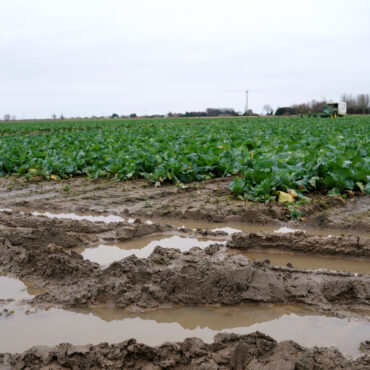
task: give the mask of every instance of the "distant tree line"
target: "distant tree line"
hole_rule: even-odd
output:
[[[16,120],[16,116],[14,114],[13,116],[9,114],[5,114],[3,118],[4,121],[7,121]]]
[[[169,117],[207,117],[228,116],[251,116],[258,115],[253,112],[253,111],[249,109],[248,111],[243,114],[239,112],[237,112],[232,108],[207,108],[206,111],[191,111],[183,113],[174,113],[170,112],[166,115]]]
[[[346,102],[347,104],[347,113],[350,114],[370,114],[370,98],[369,94],[359,94],[355,97],[354,97],[350,94],[343,94],[341,97],[341,101]]]
[[[318,113],[322,112],[326,104],[326,100],[316,101],[318,100],[313,100],[307,103],[297,104],[286,107],[280,107],[276,110],[275,115],[292,115],[312,113]],[[343,94],[339,100],[347,103],[347,114],[370,114],[370,101],[369,94],[359,94],[355,97],[349,94]]]

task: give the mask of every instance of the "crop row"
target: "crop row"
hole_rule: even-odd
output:
[[[203,180],[212,177],[240,176],[230,184],[230,190],[235,194],[251,200],[264,201],[275,199],[276,190],[294,189],[299,192],[328,191],[335,193],[357,189],[370,194],[369,134],[370,130],[369,117],[337,119],[306,119],[294,118],[249,119],[244,121],[236,119],[195,120],[170,124],[166,121],[134,125],[120,129],[116,127],[90,128],[83,131],[56,132],[19,136],[0,136],[0,176],[15,174],[29,176],[40,175],[48,178],[52,175],[62,177],[86,175],[92,178],[111,177],[119,180],[137,178],[146,178],[158,185],[163,182],[184,183]]]
[[[0,136],[21,135],[50,132],[64,132],[97,129],[124,129],[132,127],[137,127],[155,125],[167,125],[171,126],[179,123],[181,119],[175,118],[168,118],[164,119],[81,119],[75,120],[71,119],[65,120],[18,121],[4,122],[0,122]],[[192,124],[200,119],[190,118],[182,119],[181,120],[181,125],[188,124]],[[201,120],[212,122],[212,119],[206,118],[201,118]]]

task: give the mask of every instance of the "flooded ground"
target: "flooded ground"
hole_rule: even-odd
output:
[[[142,181],[120,183],[72,179],[61,183],[15,184],[0,178],[0,272],[10,276],[0,276],[0,352],[20,352],[39,344],[53,346],[65,342],[82,345],[89,343],[118,343],[131,338],[151,346],[160,345],[166,341],[179,341],[182,353],[188,337],[195,337],[212,344],[215,334],[228,332],[241,335],[260,331],[279,341],[290,340],[309,348],[316,346],[335,347],[348,356],[359,356],[359,343],[370,338],[369,314],[370,302],[370,239],[369,222],[370,197],[362,196],[344,200],[313,194],[310,203],[295,206],[305,215],[300,221],[292,221],[287,207],[279,203],[262,204],[243,202],[231,197],[227,190],[228,179],[216,179],[200,184],[191,184],[185,189],[169,186],[155,188]],[[237,348],[237,343],[230,339],[228,346],[228,362]],[[260,340],[271,349],[274,345],[260,333],[250,343]],[[322,353],[334,363],[339,356],[326,349]],[[303,350],[309,356],[317,356],[318,352],[301,349],[293,355],[288,351],[291,359]],[[277,346],[283,353],[287,353],[283,344]],[[248,339],[238,336],[239,345]],[[205,346],[207,354],[215,350]],[[70,191],[63,191],[66,182]]]
[[[131,255],[135,255],[139,258],[147,258],[153,251],[156,246],[167,248],[176,248],[183,252],[190,250],[193,246],[203,248],[216,243],[226,245],[225,241],[214,239],[208,239],[204,238],[200,239],[190,237],[180,236],[153,235],[148,237],[136,239],[114,245],[100,245],[96,247],[83,247],[73,248],[74,251],[81,254],[83,258],[99,264],[104,267]],[[246,255],[250,260],[261,261],[269,260],[270,264],[274,266],[284,266],[290,264],[299,269],[326,269],[334,271],[343,271],[355,273],[363,273],[370,274],[370,261],[352,258],[343,258],[332,256],[315,256],[303,254],[283,252],[274,250],[252,251],[235,250],[230,249],[230,253]]]
[[[257,305],[250,304],[224,307],[180,307],[169,309],[160,309],[138,314],[134,314],[124,310],[109,308],[79,309],[67,310],[52,308],[45,310],[9,305],[14,312],[10,317],[0,316],[0,347],[3,352],[21,352],[35,345],[55,345],[66,342],[74,344],[99,343],[103,342],[114,343],[133,338],[148,345],[159,345],[168,341],[181,341],[189,337],[197,337],[208,343],[212,342],[215,335],[221,332],[229,332],[244,334],[260,331],[273,337],[278,340],[293,340],[306,347],[321,346],[335,346],[348,356],[359,356],[359,344],[367,338],[370,331],[370,322],[364,319],[342,319],[320,315],[298,306],[286,305]]]
[[[121,217],[113,215],[104,216],[104,215],[99,216],[85,215],[78,215],[74,213],[59,213],[43,212],[45,213],[35,211],[31,213],[31,214],[35,216],[44,216],[50,218],[66,219],[79,220],[85,220],[93,222],[101,222],[108,223],[117,222],[121,222],[126,221]]]
[[[278,232],[287,233],[303,231],[313,235],[330,236],[349,235],[353,234],[370,237],[370,231],[363,230],[359,232],[359,231],[343,229],[339,230],[334,228],[316,227],[314,228],[304,223],[300,223],[300,225],[289,224],[289,226],[285,226],[281,223],[277,224],[261,224],[230,222],[212,222],[201,220],[194,221],[186,219],[179,220],[167,218],[155,218],[151,220],[158,223],[165,223],[180,227],[195,229],[200,228],[215,231],[224,231],[230,234],[238,232],[254,233],[267,232]]]
[[[15,299],[13,300],[26,299],[31,298],[32,294],[28,293],[28,288],[24,283],[17,279],[4,276],[0,276],[0,299],[4,300],[7,299]]]
[[[135,255],[139,258],[147,258],[152,253],[156,246],[160,246],[164,248],[175,248],[184,252],[189,250],[193,247],[197,247],[204,248],[215,243],[225,244],[225,241],[216,240],[198,239],[175,235],[167,237],[154,236],[136,239],[115,245],[100,245],[94,248],[73,248],[74,251],[81,254],[86,259],[98,263],[103,266],[107,266],[113,262],[120,260],[131,255]]]
[[[254,233],[268,232],[289,233],[303,231],[313,235],[330,236],[350,235],[355,234],[361,236],[370,237],[370,232],[365,230],[360,232],[352,230],[318,227],[314,228],[303,223],[298,227],[295,225],[285,226],[281,224],[265,224],[218,222],[212,222],[201,220],[194,221],[186,219],[154,218],[150,218],[143,221],[150,224],[154,223],[167,224],[181,228],[194,229],[204,229],[212,231],[222,231],[231,234],[239,232]],[[30,213],[35,216],[42,216],[54,219],[86,220],[93,222],[102,222],[106,223],[123,222],[133,223],[136,218],[124,218],[113,214],[107,215],[93,215],[77,213],[65,213],[47,212],[31,211]],[[0,212],[12,212],[13,210],[9,208],[0,209]],[[29,212],[29,209],[21,208],[23,212]]]
[[[310,269],[314,270],[319,269],[326,269],[334,271],[343,271],[355,273],[361,273],[370,274],[370,261],[366,261],[359,259],[344,258],[329,256],[315,256],[304,254],[287,253],[271,250],[273,251],[239,251],[241,250],[233,252],[242,254],[253,260],[262,261],[269,260],[271,265],[277,265],[286,266],[288,263],[299,269]]]

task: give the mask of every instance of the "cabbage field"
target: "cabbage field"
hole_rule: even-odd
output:
[[[276,199],[276,191],[292,189],[299,194],[313,192],[339,194],[356,190],[370,194],[370,158],[369,154],[370,116],[355,116],[334,119],[287,117],[160,119],[150,119],[55,121],[8,122],[0,124],[0,176],[14,175],[27,177],[42,176],[47,179],[57,179],[84,175],[94,179],[103,177],[121,180],[144,178],[157,186],[167,182],[182,184],[217,177],[231,177],[229,191],[248,200],[265,201]]]

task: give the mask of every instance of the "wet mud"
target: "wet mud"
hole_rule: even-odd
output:
[[[208,246],[215,243],[227,245],[227,239],[222,241],[218,240],[219,236],[203,236],[198,238],[181,235],[177,235],[169,236],[163,233],[133,239],[125,242],[100,244],[92,247],[88,246],[79,247],[70,249],[82,255],[84,259],[97,263],[104,267],[114,262],[129,256],[134,255],[140,258],[147,258],[153,251],[156,246],[168,248],[176,248],[183,252],[190,250],[190,248],[198,246],[203,249]],[[364,258],[346,257],[318,254],[311,254],[289,251],[273,249],[242,249],[229,249],[230,252],[235,251],[235,254],[243,254],[249,259],[263,262],[269,260],[271,266],[283,266],[292,265],[297,268],[302,269],[324,269],[336,271],[343,271],[355,273],[363,273],[370,274],[370,264],[368,259]]]
[[[370,327],[370,321],[362,317],[339,318],[309,310],[296,305],[283,305],[249,304],[213,306],[180,306],[135,312],[109,307],[77,308],[70,309],[33,307],[21,301],[2,302],[0,313],[0,347],[2,352],[22,352],[35,345],[44,345],[53,346],[62,343],[70,343],[75,345],[107,343],[116,343],[133,338],[146,345],[156,346],[166,342],[178,342],[190,337],[197,337],[210,344],[217,333],[231,332],[242,335],[259,331],[271,336],[277,341],[292,340],[311,349],[315,346],[335,346],[346,356],[358,357],[361,353],[359,347],[362,341],[367,340]],[[345,337],[346,341],[341,340]]]
[[[232,235],[232,240],[227,243],[227,247],[236,249],[247,250],[271,250],[290,251],[313,255],[318,254],[336,256],[348,256],[365,258],[370,260],[370,238],[359,236],[351,235],[333,236],[327,237],[316,235],[312,235],[302,232],[294,232],[290,233],[239,233]]]
[[[11,208],[21,210],[27,209],[69,213],[74,212],[78,214],[110,214],[123,217],[142,218],[165,218],[189,220],[203,220],[215,222],[262,224],[277,224],[291,220],[290,212],[284,205],[276,202],[267,203],[243,202],[231,196],[228,188],[231,178],[214,179],[200,183],[192,183],[183,188],[172,185],[167,185],[156,188],[144,180],[117,182],[110,180],[100,180],[92,181],[85,178],[75,178],[58,182],[50,181],[43,181],[35,183],[29,183],[22,179],[12,178],[8,179],[0,178],[0,202],[3,208]],[[298,204],[294,206],[303,213],[305,222],[299,223],[311,228],[332,228],[369,233],[368,226],[370,222],[370,197],[359,193],[354,198],[342,199],[316,194],[308,194],[311,201],[305,204]],[[68,183],[69,192],[62,191]]]
[[[248,335],[218,334],[213,343],[208,344],[197,338],[189,338],[182,342],[172,343],[166,343],[157,347],[152,347],[138,343],[133,339],[117,344],[108,344],[75,346],[70,344],[62,344],[56,347],[34,347],[21,354],[0,354],[0,364],[3,368],[26,369],[59,369],[63,368],[78,369],[82,368],[99,369],[226,369],[313,369],[336,369],[340,368],[364,370],[370,367],[370,357],[365,355],[355,359],[348,359],[335,349],[323,348],[308,349],[290,341],[278,343],[270,337],[259,332],[256,332]]]
[[[291,266],[299,269],[318,270],[324,270],[339,271],[355,273],[370,274],[370,262],[361,258],[315,255],[266,249],[268,250],[244,250],[238,249],[234,251],[237,254],[241,253],[253,261],[269,261],[271,266]]]
[[[300,222],[291,220],[288,208],[278,203],[260,204],[240,201],[230,196],[227,187],[230,179],[216,179],[197,184],[190,184],[184,189],[171,185],[158,188],[150,187],[144,180],[120,183],[111,181],[90,181],[80,178],[57,182],[28,183],[21,179],[0,179],[0,273],[27,281],[27,289],[21,291],[14,282],[15,299],[36,309],[111,310],[124,309],[143,316],[148,310],[180,307],[230,307],[237,304],[286,304],[341,318],[361,317],[367,319],[370,306],[370,276],[366,267],[370,260],[370,196],[359,195],[345,200],[312,194],[310,203],[295,206],[305,214]],[[84,345],[61,344],[55,347],[34,347],[20,354],[0,354],[0,368],[132,368],[155,369],[159,368],[216,369],[284,369],[337,368],[360,369],[370,368],[370,361],[367,341],[361,345],[364,355],[355,359],[346,358],[334,348],[306,348],[292,341],[278,343],[273,339],[258,332],[250,335],[219,334],[213,343],[207,343],[198,338],[168,343],[155,347],[138,343],[133,339],[116,344]],[[363,264],[359,270],[332,271],[291,263],[280,267],[268,254],[281,252],[310,257],[355,258]],[[11,304],[11,294],[0,298],[1,308]],[[102,263],[100,258],[114,250],[118,254]],[[100,248],[102,253],[94,259],[87,254]],[[181,245],[181,239],[191,240],[194,245]],[[285,233],[286,227],[302,231]],[[262,253],[257,259],[247,253]],[[138,255],[129,255],[133,249]],[[329,236],[327,229],[334,230]],[[64,191],[66,183],[70,190]],[[282,227],[284,232],[275,232]]]
[[[51,244],[37,248],[26,245],[14,245],[6,239],[0,249],[0,268],[23,278],[47,282],[50,287],[48,292],[38,295],[34,299],[34,303],[55,304],[62,306],[86,306],[111,305],[122,308],[143,309],[172,305],[233,304],[244,302],[283,303],[299,303],[321,310],[343,311],[352,308],[368,307],[370,303],[370,287],[368,275],[321,271],[315,271],[269,266],[268,262],[254,262],[241,255],[231,255],[223,245],[214,244],[203,249],[193,248],[183,254],[179,250],[156,247],[151,255],[145,259],[140,259],[135,256],[131,256],[114,263],[103,269],[97,264],[84,259],[81,255],[75,252],[68,253],[61,247]]]

